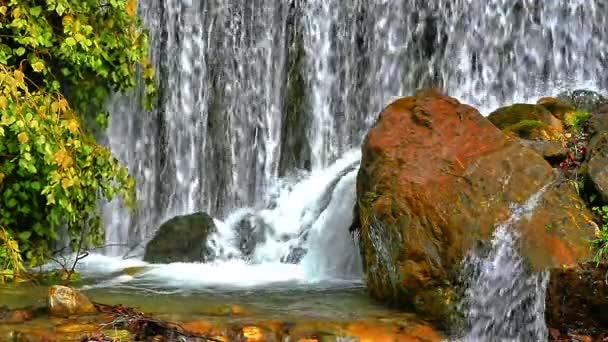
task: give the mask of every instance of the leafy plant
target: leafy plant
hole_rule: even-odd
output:
[[[593,241],[597,248],[594,260],[598,263],[605,260],[608,255],[608,206],[603,206],[601,207],[594,207],[593,211],[597,213],[602,221],[601,224],[596,232],[596,239]]]
[[[20,276],[25,270],[17,242],[14,240],[4,228],[0,227],[0,284],[10,281],[18,280]]]
[[[0,266],[7,270],[16,270],[14,253],[18,254],[27,265],[34,266],[47,261],[61,237],[60,228],[65,227],[72,249],[100,244],[103,240],[98,201],[102,197],[109,200],[118,195],[130,206],[134,203],[135,182],[107,148],[97,143],[91,130],[94,126],[105,128],[108,122],[104,106],[111,93],[135,86],[139,77],[143,77],[149,106],[155,93],[154,74],[149,61],[147,37],[136,14],[136,0],[46,0],[0,0],[0,226],[4,227],[5,239],[0,236]],[[98,125],[86,125],[89,121]]]
[[[565,116],[565,124],[573,130],[571,131],[577,132],[581,129],[583,124],[591,117],[591,113],[581,111],[577,111],[577,112],[572,113]]]

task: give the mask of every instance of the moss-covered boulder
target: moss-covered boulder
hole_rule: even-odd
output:
[[[576,112],[576,108],[569,102],[553,97],[543,97],[538,100],[537,104],[542,106],[548,110],[554,116],[560,120],[564,120],[565,117],[571,113]]]
[[[539,269],[551,265],[573,264],[590,257],[590,240],[593,234],[591,215],[569,182],[552,182],[556,177],[552,168],[539,154],[521,145],[517,140],[504,134],[472,107],[462,104],[455,99],[432,92],[425,92],[412,97],[401,98],[386,107],[367,136],[362,148],[362,159],[357,181],[357,208],[360,245],[369,292],[375,298],[411,308],[434,320],[443,321],[456,315],[460,267],[463,259],[475,245],[488,243],[496,225],[509,217],[513,203],[523,203],[547,184],[552,184],[544,194],[535,213],[514,225],[521,233],[521,251],[531,267]]]
[[[504,131],[505,133],[525,139],[532,140],[559,140],[564,130],[562,122],[553,115],[545,106],[532,104],[515,104],[510,106],[500,108],[490,114],[488,118],[494,125]]]
[[[200,212],[194,214],[174,217],[160,226],[152,240],[146,245],[144,257],[144,261],[155,263],[190,262],[206,262],[210,256],[210,252],[207,246],[207,237],[217,229],[212,217],[205,213]]]

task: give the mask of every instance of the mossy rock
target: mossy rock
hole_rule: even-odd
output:
[[[532,140],[553,140],[558,139],[560,135],[556,133],[553,129],[546,124],[541,122],[537,120],[523,120],[519,122],[510,126],[503,130],[506,134],[515,136],[523,139]]]
[[[563,123],[558,119],[547,109],[543,105],[525,104],[516,104],[510,106],[499,108],[487,117],[494,125],[502,130],[506,133],[511,134],[524,139],[553,140],[559,140],[563,132]]]
[[[564,120],[565,116],[571,113],[576,112],[576,108],[567,101],[552,97],[543,97],[537,101],[537,104],[542,106],[552,113],[555,117],[561,120]]]
[[[200,212],[194,214],[174,217],[160,226],[155,236],[146,246],[144,257],[144,261],[154,263],[191,262],[204,262],[208,260],[211,254],[207,246],[207,239],[210,234],[217,231],[212,217],[205,213]]]

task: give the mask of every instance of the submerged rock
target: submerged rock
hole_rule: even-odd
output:
[[[96,308],[87,297],[75,289],[68,287],[55,285],[49,288],[48,293],[47,301],[50,314],[54,316],[64,317],[76,315],[82,315],[93,314],[97,312]]]
[[[200,212],[193,214],[175,217],[162,224],[151,241],[146,245],[144,257],[144,261],[154,263],[191,262],[205,262],[211,256],[207,246],[207,238],[216,228],[212,217],[205,213]]]
[[[443,321],[456,312],[455,304],[458,300],[458,275],[463,259],[474,245],[488,241],[496,225],[508,218],[513,203],[522,203],[556,178],[553,169],[540,155],[504,134],[472,107],[462,104],[455,99],[432,92],[426,92],[413,97],[401,98],[385,108],[364,142],[361,165],[357,180],[357,194],[360,241],[368,289],[373,297],[412,308],[432,319]],[[516,227],[521,233],[522,253],[531,266],[538,269],[551,265],[574,264],[589,257],[593,229],[590,222],[592,216],[569,182],[556,182],[545,191],[536,212],[520,221]]]
[[[20,309],[12,310],[4,306],[0,306],[0,324],[19,324],[33,319],[34,315],[33,311],[29,309]]]

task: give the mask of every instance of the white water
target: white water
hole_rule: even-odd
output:
[[[126,244],[108,251],[118,255],[153,235],[158,225],[173,216],[203,210],[218,218],[226,218],[241,207],[264,209],[272,205],[274,188],[286,181],[278,176],[323,169],[353,148],[357,148],[382,107],[395,97],[410,94],[419,86],[434,85],[487,113],[501,104],[529,100],[556,93],[561,88],[589,87],[603,88],[607,80],[604,70],[608,62],[608,17],[604,0],[513,1],[509,0],[404,0],[338,1],[213,0],[207,1],[151,0],[139,2],[139,13],[150,29],[152,58],[157,70],[162,91],[157,110],[147,114],[138,110],[141,91],[117,98],[110,104],[111,120],[109,144],[120,159],[124,161],[138,181],[139,209],[131,215],[115,203],[104,208],[108,244]],[[293,115],[299,116],[302,127],[289,127],[287,90],[295,77],[294,67],[302,75],[305,106]],[[294,147],[283,142],[291,138],[301,138],[303,152],[296,154]],[[280,167],[283,158],[298,154],[300,161]],[[293,64],[299,58],[304,59],[302,65]]]
[[[140,204],[136,213],[127,213],[118,202],[103,207],[108,244],[126,244],[109,250],[108,254],[121,255],[152,236],[161,223],[176,215],[205,210],[218,219],[219,234],[212,239],[217,259],[211,264],[146,265],[150,268],[136,278],[120,275],[111,281],[131,283],[145,280],[153,284],[188,288],[219,285],[252,286],[281,282],[306,283],[338,279],[361,278],[360,259],[348,233],[354,201],[357,154],[346,152],[357,148],[382,107],[396,97],[413,93],[420,86],[435,85],[486,113],[500,105],[554,94],[563,88],[601,88],[607,85],[608,18],[605,0],[512,1],[508,0],[401,0],[339,1],[212,0],[208,1],[152,0],[139,2],[139,12],[150,29],[152,58],[158,72],[162,94],[156,110],[146,114],[137,109],[142,91],[117,97],[110,105],[109,145],[137,179]],[[481,274],[477,298],[483,306],[500,299],[511,290],[499,284],[522,275],[521,262],[513,248],[518,237],[499,228],[494,241],[494,253],[477,259]],[[286,102],[295,59],[302,56],[305,106],[297,114],[307,125],[289,128]],[[471,338],[509,329],[491,327],[490,321],[504,320],[508,306],[494,310],[489,320],[476,310]],[[304,136],[302,159],[281,171],[282,158],[296,153],[284,140]],[[248,253],[243,253],[241,227],[244,219],[257,241]],[[124,266],[119,258],[95,261],[115,271]],[[302,252],[295,263],[286,263],[295,249]],[[538,293],[525,276],[525,292]],[[84,269],[99,267],[92,261]]]
[[[209,244],[215,252],[215,260],[210,263],[176,263],[165,265],[152,265],[137,259],[127,259],[98,255],[89,256],[82,261],[79,266],[86,276],[110,277],[97,285],[102,287],[131,284],[135,286],[188,289],[220,286],[225,287],[245,287],[274,285],[283,283],[296,284],[336,283],[345,284],[361,284],[362,274],[360,255],[353,238],[348,231],[353,219],[353,208],[355,200],[355,183],[360,155],[360,151],[350,151],[327,168],[316,171],[294,184],[286,183],[275,190],[273,209],[255,210],[251,208],[240,209],[223,221],[215,220],[218,231],[209,238]],[[244,254],[239,244],[242,233],[248,238],[260,235],[261,239],[249,255]],[[126,267],[145,266],[144,270],[134,277],[121,273]],[[306,252],[296,261],[286,262],[295,247]],[[252,225],[252,231],[240,232],[239,226],[245,220]]]
[[[515,205],[511,208],[512,214],[506,221],[497,226],[488,251],[479,250],[472,252],[465,261],[464,273],[466,286],[467,286],[462,304],[470,328],[463,340],[468,342],[485,341],[546,341],[548,336],[545,321],[545,291],[548,280],[548,272],[533,273],[519,253],[517,243],[519,237],[517,226],[520,221],[528,219],[538,205],[543,195],[550,185],[546,185],[521,205]]]

